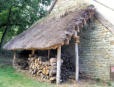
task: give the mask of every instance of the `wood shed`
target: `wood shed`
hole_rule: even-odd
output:
[[[9,50],[14,50],[14,52],[17,50],[30,50],[32,51],[31,55],[34,55],[36,50],[48,50],[48,57],[50,57],[51,50],[56,49],[57,49],[57,62],[56,79],[56,83],[59,84],[61,80],[61,68],[62,62],[61,55],[61,51],[65,51],[61,49],[63,48],[62,47],[70,45],[70,43],[73,39],[73,42],[71,42],[75,45],[70,49],[73,50],[73,54],[75,55],[75,59],[72,61],[75,61],[75,78],[77,82],[79,79],[79,64],[78,47],[78,43],[80,42],[78,34],[80,31],[94,15],[95,9],[93,5],[87,6],[82,6],[81,8],[77,8],[75,0],[68,1],[71,2],[66,6],[67,8],[62,10],[65,10],[63,11],[57,12],[56,9],[60,9],[61,11],[61,8],[58,8],[60,3],[65,1],[63,0],[58,0],[57,4],[56,4],[54,9],[53,10],[51,14],[44,18],[39,21],[32,26],[28,29],[11,40],[8,43],[7,42],[3,48]],[[70,6],[71,4],[72,2],[72,6],[68,8],[68,5]],[[15,54],[14,56],[14,60],[16,58]],[[64,63],[64,60],[63,61]]]

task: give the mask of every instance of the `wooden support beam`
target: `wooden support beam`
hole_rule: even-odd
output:
[[[50,50],[48,50],[48,60],[50,57]]]
[[[15,64],[16,58],[16,51],[14,49],[14,53],[13,62],[12,63],[14,68],[15,68]]]
[[[57,72],[56,79],[56,83],[57,85],[60,84],[61,74],[61,48],[60,46],[57,50]]]
[[[75,72],[75,80],[78,81],[79,79],[79,55],[78,48],[78,44],[76,40],[75,47],[75,57],[76,65],[75,69],[76,67]],[[76,37],[77,36],[77,32],[75,32]]]
[[[32,50],[32,57],[35,53],[35,50]]]

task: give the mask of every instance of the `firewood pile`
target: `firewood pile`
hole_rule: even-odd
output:
[[[56,81],[56,77],[57,65],[57,58],[50,58],[48,59],[47,57],[43,56],[39,56],[35,55],[33,56],[29,55],[29,59],[28,57],[27,60],[22,58],[20,59],[18,59],[18,64],[21,68],[20,69],[24,70],[28,70],[31,75],[32,73],[32,75],[37,77],[38,78],[39,78],[43,81],[48,81],[52,82],[52,83]],[[61,75],[61,81],[63,82],[69,79],[74,78],[74,70],[75,72],[71,59],[70,55],[69,57],[63,54],[62,54],[61,58],[62,57]]]
[[[48,58],[44,57],[39,57],[36,56],[28,58],[29,64],[28,62],[29,66],[29,72],[34,75],[39,76],[43,81],[43,79],[47,79],[51,81],[52,82],[54,82],[56,79],[56,72],[57,62],[56,58],[50,58],[48,61]]]
[[[55,82],[56,81],[56,77],[57,63],[57,58],[51,58],[49,59],[45,57],[40,57],[42,56],[39,57],[36,56],[32,57],[28,58],[29,63],[28,61],[29,67],[29,72],[33,75],[38,76],[43,80],[49,80],[51,82]],[[73,69],[72,64],[69,57],[63,56],[62,57],[61,75],[61,80],[63,81],[67,81],[65,80],[71,77],[72,74],[73,76]],[[63,61],[64,59],[64,63]]]

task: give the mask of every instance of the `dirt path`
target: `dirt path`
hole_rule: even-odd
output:
[[[93,80],[80,80],[78,83],[74,82],[75,83],[66,83],[59,86],[60,87],[112,87],[114,86],[109,86],[107,83],[103,82],[97,82]]]

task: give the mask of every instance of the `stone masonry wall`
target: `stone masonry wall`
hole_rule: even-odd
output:
[[[80,40],[79,48],[80,64],[80,72],[84,75],[91,78],[98,78],[102,80],[110,80],[110,66],[113,65],[114,65],[114,35],[99,22],[96,20],[94,21],[96,22],[89,24],[93,26],[90,26],[86,27],[83,29],[82,30],[80,34],[81,42]]]

